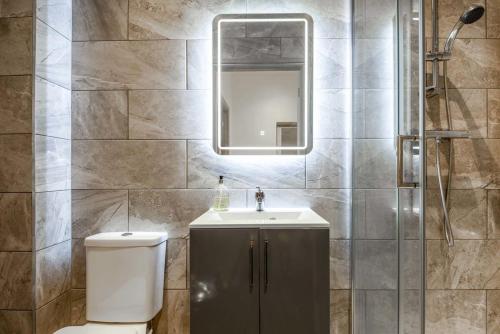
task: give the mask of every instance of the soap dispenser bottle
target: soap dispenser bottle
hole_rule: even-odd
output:
[[[219,181],[218,185],[216,189],[216,194],[213,205],[213,210],[218,211],[227,211],[229,207],[229,194],[228,190],[224,184],[224,178],[223,176],[219,176]]]

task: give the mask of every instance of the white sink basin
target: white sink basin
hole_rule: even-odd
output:
[[[210,210],[205,213],[190,224],[190,228],[256,228],[263,227],[286,228],[329,228],[329,223],[316,213],[310,209],[306,208],[299,208],[295,209],[268,209],[262,212],[258,212],[253,209],[231,209],[227,211],[221,212]]]

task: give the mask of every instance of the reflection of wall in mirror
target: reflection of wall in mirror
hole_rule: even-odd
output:
[[[231,71],[222,73],[222,95],[228,106],[229,112],[229,146],[250,146],[255,147],[276,146],[277,129],[277,123],[284,122],[298,122],[298,115],[301,110],[301,103],[299,92],[301,81],[301,72],[297,70],[258,70],[254,71]],[[222,129],[223,134],[226,129]]]

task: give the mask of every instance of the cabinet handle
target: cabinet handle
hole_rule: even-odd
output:
[[[270,241],[266,240],[264,242],[264,279],[265,289],[263,290],[267,291],[269,283],[268,270],[268,254],[269,242]]]
[[[254,240],[250,240],[249,253],[249,285],[250,291],[252,291],[254,284],[254,264],[253,266],[254,260]]]

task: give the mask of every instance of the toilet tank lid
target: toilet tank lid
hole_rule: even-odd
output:
[[[86,247],[142,247],[155,246],[167,240],[169,235],[165,232],[109,232],[105,233],[101,233],[87,237],[84,243]]]

